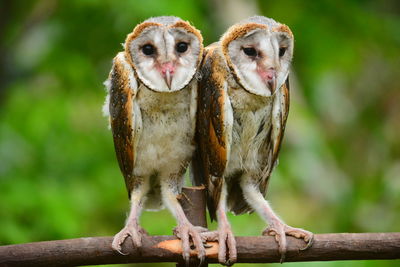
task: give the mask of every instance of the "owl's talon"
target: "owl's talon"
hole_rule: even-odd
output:
[[[202,239],[204,243],[209,242],[214,242],[218,241],[218,231],[205,231],[200,234]]]
[[[123,252],[121,247],[118,248],[120,249],[115,249],[118,253],[124,256],[129,255],[129,253],[125,253]]]
[[[314,242],[314,236],[311,232],[311,237],[307,237],[303,239],[307,242],[307,245],[304,247],[299,249],[302,251],[306,250],[312,246]]]
[[[280,264],[284,263],[286,256],[285,254],[281,254],[281,257],[279,263],[280,261]]]
[[[176,227],[173,231],[176,236],[181,239],[182,245],[182,255],[184,260],[188,266],[190,262],[190,249],[197,249],[197,256],[199,260],[201,265],[204,263],[206,254],[201,235],[202,232],[209,231],[205,228],[185,223],[180,225]],[[190,245],[189,240],[191,240],[194,244]]]
[[[142,246],[142,235],[147,232],[144,230],[139,226],[126,225],[121,231],[114,236],[112,243],[112,249],[116,251],[122,255],[128,255],[131,253],[126,253],[122,252],[122,244],[126,241],[128,237],[131,237],[131,240],[134,248],[138,248]]]
[[[204,248],[209,249],[207,248],[211,248],[214,246],[206,243],[208,242],[203,242],[203,244]]]
[[[126,256],[124,255],[129,255],[129,252],[125,253],[122,251],[122,249],[121,245],[116,246],[118,247],[112,246],[113,250],[118,252],[120,254]]]
[[[224,225],[219,227],[218,231],[216,232],[217,236],[212,232],[211,232],[209,237],[213,237],[215,239],[213,240],[218,240],[219,245],[218,256],[218,261],[223,265],[230,266],[234,264],[237,260],[236,242],[233,234],[231,229],[229,225]],[[228,253],[228,257],[227,259],[227,255]]]
[[[299,249],[302,251],[307,249],[312,246],[313,242],[313,235],[311,232],[298,228],[294,228],[285,224],[279,220],[275,220],[270,223],[270,226],[265,229],[262,234],[265,235],[274,236],[278,244],[279,250],[281,256],[280,263],[283,263],[285,259],[287,247],[287,243],[286,236],[292,236],[299,239],[303,239],[307,243],[305,247]]]

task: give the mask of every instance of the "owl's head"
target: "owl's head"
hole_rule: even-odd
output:
[[[263,96],[271,96],[277,88],[280,88],[287,78],[291,61],[293,56],[293,35],[289,28],[285,25],[268,18],[260,16],[254,16],[232,26],[227,31],[220,39],[222,51],[226,60],[238,83],[242,85],[246,90],[252,93]]]
[[[171,92],[179,90],[185,87],[192,79],[201,61],[203,50],[202,37],[199,31],[187,22],[176,17],[168,16],[162,16],[148,19],[134,28],[133,32],[128,35],[125,42],[125,51],[129,60],[136,72],[138,77],[146,86],[155,91],[162,92]]]

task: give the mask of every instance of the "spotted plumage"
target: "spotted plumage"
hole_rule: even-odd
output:
[[[122,254],[121,245],[130,236],[135,247],[141,247],[144,231],[139,225],[138,219],[142,208],[157,209],[166,206],[176,218],[178,222],[175,232],[182,240],[183,256],[188,262],[190,254],[189,238],[196,246],[200,260],[204,260],[205,252],[200,235],[202,229],[194,227],[185,216],[177,198],[181,191],[184,181],[183,175],[192,157],[194,149],[195,118],[197,106],[197,84],[196,73],[203,54],[202,38],[200,32],[187,22],[175,17],[157,17],[149,19],[135,27],[126,39],[123,52],[118,53],[113,62],[113,66],[106,84],[108,94],[104,110],[109,117],[117,159],[126,184],[131,203],[131,209],[125,226],[114,238],[112,247]]]
[[[303,238],[307,241],[311,240],[312,234],[304,230],[293,228],[284,224],[272,210],[264,198],[270,176],[278,160],[278,156],[283,137],[289,109],[289,69],[293,54],[293,35],[287,26],[265,17],[255,16],[234,25],[221,37],[220,41],[207,47],[201,69],[202,79],[199,85],[199,108],[197,122],[198,158],[202,159],[196,169],[202,170],[202,176],[194,178],[197,184],[206,184],[208,191],[208,206],[211,218],[219,220],[219,227],[214,237],[219,240],[220,246],[218,258],[222,264],[233,264],[236,260],[236,250],[235,241],[226,214],[227,209],[237,214],[255,211],[270,224],[265,233],[277,236],[283,260],[286,248],[286,234]]]

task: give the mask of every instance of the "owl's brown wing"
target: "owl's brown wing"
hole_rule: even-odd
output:
[[[135,154],[135,137],[137,137],[134,130],[135,120],[133,102],[137,92],[137,84],[132,67],[125,58],[125,53],[121,52],[113,59],[113,66],[108,81],[107,81],[109,89],[109,103],[110,121],[116,154],[120,169],[124,177],[129,196],[133,186],[133,173]]]
[[[208,208],[212,219],[215,219],[215,212],[218,201],[219,202],[223,181],[223,174],[226,168],[229,143],[229,137],[230,121],[232,110],[231,110],[226,87],[227,67],[220,54],[216,45],[212,45],[206,48],[202,66],[201,69],[202,77],[199,83],[199,89],[196,138],[198,143],[197,156],[197,161],[193,164],[199,166],[195,169],[200,169],[201,177],[194,177],[196,185],[203,184],[207,186],[208,202]]]
[[[266,140],[267,142],[267,159],[262,176],[262,179],[260,185],[260,191],[265,195],[268,185],[269,178],[274,168],[277,164],[280,150],[283,138],[289,111],[290,99],[289,76],[285,83],[281,87],[274,98],[273,104],[272,117],[271,116],[272,126],[271,131],[267,138],[270,140]]]

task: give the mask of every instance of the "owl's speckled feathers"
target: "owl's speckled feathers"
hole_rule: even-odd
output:
[[[183,174],[192,157],[194,149],[195,116],[197,107],[197,81],[195,77],[203,55],[202,38],[200,32],[187,22],[175,17],[156,17],[145,21],[135,27],[132,33],[128,34],[124,45],[125,49],[114,58],[112,70],[106,84],[109,93],[104,110],[109,114],[115,149],[119,165],[124,178],[131,202],[131,209],[125,226],[114,238],[112,247],[121,253],[121,244],[130,236],[135,247],[140,247],[144,232],[139,225],[138,218],[143,207],[157,209],[165,205],[177,219],[178,225],[175,231],[182,241],[184,259],[188,261],[190,256],[189,238],[196,244],[199,259],[204,260],[205,252],[198,228],[194,227],[187,219],[177,199],[181,191],[184,180]]]
[[[202,171],[201,177],[195,177],[195,184],[206,184],[208,192],[208,206],[211,218],[218,220],[219,226],[215,237],[220,244],[218,257],[221,264],[233,264],[236,260],[236,244],[225,212],[229,210],[237,214],[255,211],[270,224],[265,233],[277,236],[283,260],[286,249],[286,234],[303,238],[307,241],[311,240],[312,234],[301,229],[292,228],[284,224],[277,216],[264,198],[270,176],[277,163],[279,152],[283,137],[289,109],[289,69],[293,54],[293,35],[287,26],[265,17],[255,16],[231,26],[221,38],[219,42],[211,45],[205,49],[205,55],[201,69],[202,79],[199,85],[199,107],[197,121],[198,158],[201,159],[198,163],[194,162],[195,168]]]
[[[240,162],[229,171],[233,179],[237,179],[236,176],[240,176],[240,172],[247,170],[247,166],[258,159],[250,158],[251,162],[247,163],[243,151],[237,151],[240,155],[233,155],[232,146],[237,143],[243,142],[245,137],[239,132],[234,132],[234,124],[240,124],[244,118],[239,117],[245,113],[251,113],[255,115],[253,119],[259,125],[252,125],[254,132],[248,136],[247,142],[252,142],[262,134],[264,139],[259,141],[259,146],[255,152],[263,155],[258,155],[265,159],[257,163],[261,166],[251,167],[258,172],[260,189],[265,192],[270,174],[277,160],[279,151],[283,136],[289,109],[289,91],[288,68],[282,84],[280,80],[272,93],[266,85],[256,93],[253,88],[242,86],[246,83],[236,70],[239,66],[232,63],[232,57],[228,55],[229,44],[233,41],[248,34],[254,30],[267,29],[271,32],[277,32],[284,28],[289,38],[293,36],[287,26],[277,23],[272,19],[256,16],[234,25],[224,34],[219,43],[215,43],[206,48],[201,71],[202,75],[200,86],[198,121],[198,131],[199,145],[203,160],[202,166],[206,172],[204,176],[209,187],[211,199],[209,203],[211,217],[215,219],[215,209],[218,202],[222,184],[220,177],[227,175],[228,157],[234,164],[232,157],[243,156]],[[228,194],[228,205],[237,214],[252,210],[243,197],[240,186],[228,186],[230,190]],[[275,114],[272,112],[275,105]],[[199,185],[202,181],[196,181]]]

